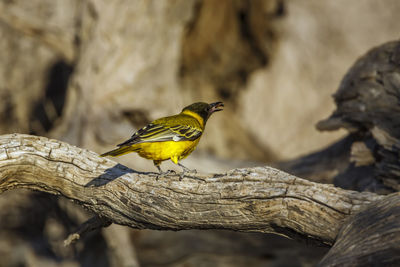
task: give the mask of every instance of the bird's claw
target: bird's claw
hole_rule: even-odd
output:
[[[156,180],[158,181],[159,178],[163,176],[166,176],[172,174],[176,174],[176,171],[174,170],[168,170],[164,172],[160,172],[156,174]]]
[[[179,175],[180,179],[179,177],[179,181],[180,181],[184,178],[185,174],[190,173],[196,174],[197,172],[197,170],[195,169],[184,168],[183,170]]]

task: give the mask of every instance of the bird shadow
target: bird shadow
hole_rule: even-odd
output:
[[[124,175],[130,173],[140,174],[144,174],[148,175],[150,173],[146,172],[140,172],[129,168],[123,165],[118,163],[112,167],[107,169],[103,173],[86,184],[85,187],[98,187],[103,186]]]

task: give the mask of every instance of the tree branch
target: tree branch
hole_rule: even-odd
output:
[[[15,188],[27,188],[64,196],[87,208],[106,221],[141,229],[177,230],[190,229],[225,229],[250,232],[274,233],[293,238],[306,240],[326,245],[332,245],[344,220],[349,216],[359,211],[362,206],[383,198],[373,193],[362,193],[340,189],[329,185],[310,182],[269,167],[261,167],[232,170],[221,174],[198,174],[179,180],[179,176],[171,175],[156,180],[154,173],[137,172],[106,158],[101,158],[96,153],[55,140],[29,135],[14,134],[0,136],[0,193]]]
[[[79,239],[81,235],[99,228],[106,227],[110,225],[111,223],[109,220],[101,218],[97,216],[94,216],[79,226],[79,227],[75,232],[70,234],[64,241],[64,246],[68,246],[72,243]]]
[[[369,266],[373,265],[386,266],[400,266],[400,193],[394,193],[384,198],[369,205],[359,212],[349,217],[342,226],[334,245],[321,261],[318,266]]]

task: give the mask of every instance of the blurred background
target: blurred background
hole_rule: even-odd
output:
[[[130,137],[132,133],[154,119],[180,112],[183,107],[197,101],[225,103],[225,110],[214,115],[210,120],[197,150],[182,163],[203,172],[217,172],[239,167],[260,165],[297,158],[327,146],[345,135],[345,131],[322,133],[315,129],[316,122],[329,116],[335,107],[332,97],[344,75],[357,58],[376,46],[399,38],[400,28],[398,21],[400,2],[396,0],[365,0],[357,1],[335,0],[133,0],[0,0],[0,134],[18,132],[51,137],[101,153]],[[62,240],[91,214],[66,200],[40,193],[19,190],[0,195],[0,266],[311,266],[320,260],[328,249],[310,246],[276,236],[215,231],[191,231],[173,232],[139,231],[116,225],[91,233],[70,247],[63,247]],[[136,170],[155,171],[152,162],[133,154],[114,159]],[[176,167],[170,162],[161,164],[163,169]]]

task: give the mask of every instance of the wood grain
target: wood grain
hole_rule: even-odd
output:
[[[335,244],[317,266],[400,266],[400,193],[395,193],[369,205],[357,214],[351,216],[346,220],[341,229]]]
[[[225,229],[250,232],[274,233],[294,238],[311,241],[321,244],[331,245],[335,239],[344,219],[358,211],[362,206],[383,198],[373,193],[362,193],[344,190],[328,185],[310,182],[269,167],[261,167],[232,170],[226,173],[216,174],[199,174],[179,180],[177,175],[162,177],[157,181],[154,173],[144,173],[135,171],[108,159],[99,157],[96,153],[55,140],[29,135],[14,134],[0,136],[0,192],[16,188],[28,188],[63,196],[85,207],[99,216],[107,219],[114,223],[141,229],[177,230],[190,229]]]

